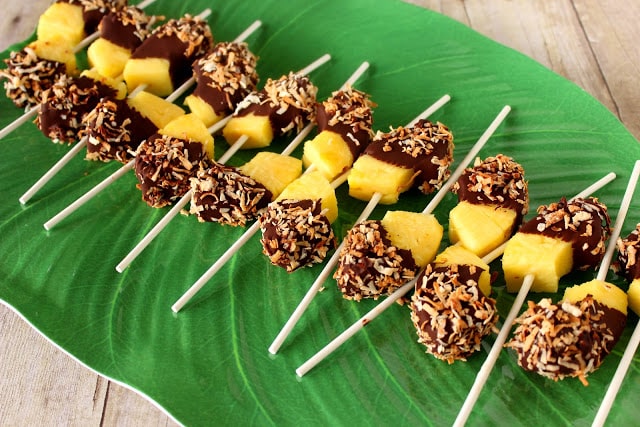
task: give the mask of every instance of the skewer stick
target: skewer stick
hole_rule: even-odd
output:
[[[415,285],[419,275],[392,293],[387,298],[341,334],[333,340],[303,364],[296,370],[296,374],[301,377],[314,367],[377,316],[388,308],[395,302],[411,290]],[[500,124],[506,117],[510,110],[510,106],[505,106],[478,140],[448,179],[440,189],[434,198],[440,201],[453,185],[489,139]],[[433,203],[429,203],[427,207],[423,210],[422,214],[430,214],[437,205]],[[493,252],[484,257],[487,263],[501,255]]]
[[[169,211],[143,238],[123,259],[116,267],[116,271],[122,273],[137,257],[157,236],[182,209],[191,199],[193,193],[190,189]],[[217,162],[224,165],[248,140],[248,136],[244,135],[235,141]],[[287,155],[295,149],[310,132],[313,128],[313,124],[308,124],[285,149],[282,154]],[[316,64],[314,68],[309,66],[304,69],[310,72],[327,61],[315,61],[311,65]],[[220,123],[220,121],[208,129],[212,133],[216,131],[215,127]],[[231,117],[229,116],[221,120],[226,124]],[[254,29],[259,27],[255,22],[252,26]],[[246,37],[247,30],[243,33]]]
[[[640,321],[636,326],[626,347],[620,362],[609,385],[592,424],[593,427],[600,427],[604,425],[619,390],[632,361],[636,351],[640,343]],[[618,228],[618,223],[624,222],[624,217],[620,218],[624,209],[625,215],[634,192],[628,188],[622,201],[620,213],[617,218],[614,230],[610,239],[616,242],[620,234],[622,223]],[[607,249],[603,262],[610,263],[613,255],[613,245],[610,245]],[[636,161],[631,178],[637,180],[640,173],[640,161]],[[608,269],[603,269],[602,265],[597,278],[603,281],[606,276]],[[613,234],[617,230],[617,235]]]
[[[171,307],[172,311],[177,312],[181,310],[184,306],[229,260],[259,229],[259,223],[257,220],[221,257],[188,289],[186,293],[179,298]],[[303,130],[282,152],[283,155],[289,155],[300,143],[312,129],[312,125],[307,125]],[[364,62],[360,66],[340,88],[343,89],[348,85],[353,84],[366,70],[369,66],[369,62]],[[335,180],[341,180],[340,183],[344,182],[347,174],[343,174]],[[322,61],[318,60],[313,63],[317,63],[322,64],[327,61]]]
[[[338,263],[342,249],[346,242],[342,241],[309,289],[268,349],[271,354],[276,354],[301,317],[332,272],[333,267]],[[382,197],[381,193],[375,192],[371,199],[355,223],[363,222],[368,217],[377,205]],[[438,109],[432,108],[436,106],[440,107],[450,100],[450,95],[445,95],[437,101],[410,122],[415,124],[418,120],[426,118]]]
[[[134,168],[135,162],[135,158],[126,164],[89,191],[75,201],[45,223],[43,227],[47,230],[51,230],[56,225],[92,198],[124,175],[125,173]]]
[[[527,296],[535,278],[533,274],[528,274],[523,278],[523,283],[496,339],[485,361],[481,367],[478,373],[470,391],[453,425],[459,427],[464,426],[496,362],[507,339],[514,321],[518,314]],[[596,183],[572,198],[573,199],[586,197],[595,191],[595,187]],[[604,182],[615,178],[615,174],[611,173],[597,182]],[[629,185],[635,186],[637,180],[637,179],[629,181]],[[615,241],[610,241],[609,246],[615,246]],[[621,212],[626,213],[626,208],[621,208]],[[608,263],[605,269],[605,272],[608,268]],[[603,264],[600,267],[602,271]]]

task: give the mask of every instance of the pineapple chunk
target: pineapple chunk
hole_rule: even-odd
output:
[[[103,38],[99,38],[91,44],[87,50],[87,55],[90,66],[96,68],[101,75],[114,78],[120,76],[123,72],[125,65],[130,58],[131,54],[130,50],[115,44]]]
[[[273,198],[276,199],[289,184],[301,175],[302,171],[302,161],[299,159],[270,152],[259,152],[247,163],[239,167],[240,171],[260,183],[271,192]]]
[[[306,142],[304,146],[303,163],[307,168],[311,165],[324,174],[327,179],[331,180],[339,175],[352,166],[354,160],[350,149],[348,145],[339,134],[332,131],[325,131],[321,132],[313,139]]]
[[[576,304],[582,300],[589,294],[598,302],[608,307],[616,310],[626,315],[628,303],[627,294],[616,286],[601,280],[595,279],[594,280],[578,285],[567,288],[564,294],[563,300]]]
[[[162,128],[178,117],[185,114],[184,110],[177,106],[163,99],[148,92],[141,91],[133,97],[128,99],[129,105],[134,108],[143,115],[154,123],[158,128]]]
[[[437,255],[434,261],[435,264],[441,266],[448,266],[453,264],[460,265],[474,265],[484,270],[481,274],[478,281],[479,288],[485,296],[490,296],[491,292],[491,279],[490,268],[488,264],[475,254],[467,249],[459,245],[448,246],[444,251]]]
[[[77,76],[79,72],[77,68],[77,62],[75,54],[73,53],[73,49],[74,48],[52,42],[37,40],[28,45],[32,48],[38,57],[47,60],[60,62],[65,64],[66,70],[66,74],[72,76]]]
[[[249,138],[242,147],[244,149],[263,148],[270,145],[274,136],[273,131],[269,117],[265,116],[257,116],[253,114],[249,114],[245,116],[235,117],[231,118],[224,128],[223,133],[224,137],[230,145],[234,144],[241,136],[245,135]]]
[[[374,193],[378,192],[382,194],[380,204],[392,204],[397,202],[399,198],[399,194],[411,187],[414,176],[414,170],[399,167],[377,159],[369,155],[365,154],[359,157],[355,162],[348,178],[349,190],[349,194],[355,198],[366,201],[370,200]]]
[[[638,315],[640,315],[640,279],[634,279],[631,283],[627,292],[628,300],[628,304],[632,311]]]
[[[536,277],[530,291],[537,292],[557,292],[560,277],[570,272],[573,266],[573,253],[571,243],[541,235],[518,232],[507,242],[502,260],[503,269],[508,292],[517,292],[527,274],[532,274]]]
[[[159,96],[163,97],[171,94],[174,90],[170,72],[170,63],[167,59],[159,58],[137,58],[135,59],[129,59],[126,63],[123,72],[124,79],[130,91],[141,85],[145,85],[145,90]]]
[[[287,199],[296,200],[306,200],[304,199],[316,200],[321,199],[322,210],[327,210],[325,215],[331,224],[337,219],[338,213],[338,204],[335,191],[326,177],[318,171],[313,171],[302,175],[287,186],[277,198],[279,200]]]
[[[208,131],[207,128],[198,117],[193,114],[180,115],[157,132],[161,134],[185,140],[188,140],[200,142],[203,146],[204,153],[212,160],[214,159],[214,140],[212,136]]]
[[[54,44],[62,44],[72,49],[82,41],[85,36],[83,10],[81,5],[61,2],[57,3],[53,3],[39,18],[37,30],[37,40],[44,42],[50,42]]]
[[[452,244],[458,243],[480,257],[484,256],[508,240],[513,231],[517,215],[515,211],[493,205],[481,205],[462,201],[449,212],[449,239]]]
[[[120,79],[113,78],[102,75],[95,69],[91,69],[89,70],[85,70],[80,74],[104,85],[108,86],[116,90],[116,99],[125,99],[127,92],[127,88],[124,82]]]
[[[225,115],[218,115],[211,106],[199,97],[193,94],[185,97],[185,104],[187,105],[191,112],[198,116],[207,127],[209,127],[220,121]]]
[[[434,216],[420,213],[401,211],[388,211],[380,222],[386,231],[391,242],[396,247],[410,250],[416,264],[420,267],[424,267],[433,260],[437,253],[443,236],[443,228]]]

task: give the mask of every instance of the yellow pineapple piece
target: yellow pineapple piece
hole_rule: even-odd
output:
[[[488,264],[475,254],[467,249],[459,245],[454,245],[448,247],[442,252],[436,256],[434,263],[439,266],[448,266],[453,264],[462,265],[474,265],[484,270],[481,274],[478,283],[480,289],[486,297],[491,295],[491,279],[490,268]]]
[[[75,54],[73,52],[73,48],[65,45],[47,41],[36,40],[28,45],[32,48],[38,57],[47,60],[60,62],[65,64],[66,68],[66,74],[72,76],[78,75],[77,62]]]
[[[563,301],[568,301],[575,304],[584,299],[587,295],[591,295],[598,302],[608,307],[621,312],[626,315],[627,313],[628,299],[626,293],[616,286],[601,280],[595,279],[588,282],[567,288],[564,294]]]
[[[387,233],[392,244],[398,248],[410,250],[416,264],[420,267],[424,267],[433,260],[437,253],[443,236],[443,228],[434,216],[420,213],[401,211],[388,211],[382,219],[381,223]]]
[[[631,283],[627,292],[628,300],[628,304],[632,311],[638,315],[640,315],[640,279],[634,279]]]
[[[314,139],[305,142],[304,148],[303,161],[306,168],[312,165],[318,170],[323,173],[327,179],[332,180],[352,166],[354,160],[350,148],[340,135],[332,131],[321,131]]]
[[[193,94],[185,97],[185,104],[187,105],[191,112],[198,116],[207,127],[209,127],[220,121],[225,115],[218,115],[211,106],[199,97]]]
[[[85,36],[83,10],[79,4],[73,4],[61,2],[51,4],[39,18],[37,29],[37,40],[44,42],[51,42],[54,44],[62,44],[72,49],[82,41]]]
[[[414,170],[400,167],[379,160],[369,155],[365,154],[359,157],[355,162],[348,178],[349,191],[349,195],[355,198],[366,201],[370,200],[374,193],[378,192],[382,194],[380,204],[392,204],[397,202],[400,194],[408,189],[412,184],[414,176]]]
[[[146,91],[141,91],[134,96],[128,99],[129,105],[153,122],[158,128],[162,128],[178,117],[185,114],[184,110],[176,105]]]
[[[200,119],[193,114],[186,114],[177,117],[158,131],[158,133],[169,136],[182,139],[200,142],[203,146],[203,149],[207,156],[212,160],[214,159],[214,139]]]
[[[517,215],[515,211],[493,205],[487,205],[473,204],[462,200],[449,212],[449,239],[452,244],[458,243],[480,257],[484,256],[508,240],[513,231]]]
[[[85,70],[81,73],[81,77],[82,76],[88,77],[95,81],[111,87],[112,88],[117,91],[116,96],[117,99],[124,99],[127,94],[127,89],[126,85],[122,79],[108,77],[100,74],[96,69],[91,69],[89,70]]]
[[[270,145],[274,136],[270,121],[267,116],[257,116],[253,114],[249,114],[245,116],[232,117],[223,129],[223,135],[227,142],[232,146],[243,134],[249,138],[242,147],[244,149],[263,148]]]
[[[541,235],[518,232],[507,242],[502,260],[503,269],[508,292],[517,292],[520,288],[525,276],[530,273],[536,276],[530,291],[537,292],[557,292],[560,278],[571,271],[573,264],[573,255],[571,243]]]
[[[158,96],[166,96],[170,94],[174,91],[173,83],[170,76],[170,62],[162,58],[139,58],[134,59],[129,59],[126,63],[123,71],[123,75],[129,89],[131,91],[141,85],[145,85],[145,90]]]
[[[338,204],[335,191],[326,177],[318,171],[312,171],[302,175],[287,186],[277,198],[279,200],[287,199],[298,200],[306,200],[304,199],[316,200],[321,199],[322,210],[326,210],[325,215],[331,224],[337,219],[338,213]]]
[[[289,184],[301,175],[302,171],[302,161],[299,159],[270,152],[259,152],[247,163],[239,167],[240,171],[260,183],[271,192],[273,198],[276,199]]]
[[[91,44],[87,50],[88,61],[91,67],[96,68],[99,73],[105,76],[114,78],[120,76],[123,72],[125,65],[130,58],[131,54],[130,50],[115,44],[103,38],[99,38]]]

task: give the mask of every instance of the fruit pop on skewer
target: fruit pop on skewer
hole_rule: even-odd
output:
[[[331,97],[317,106],[318,128],[319,132],[314,139],[305,142],[303,160],[312,173],[287,187],[287,191],[279,196],[277,200],[270,203],[259,219],[261,224],[263,253],[269,257],[272,264],[280,266],[291,272],[299,268],[322,262],[330,250],[335,248],[336,240],[331,225],[337,217],[337,202],[334,189],[342,181],[328,182],[342,173],[348,172],[354,161],[368,144],[373,135],[372,126],[372,109],[376,105],[369,100],[368,95],[347,85],[342,89],[332,93]]]
[[[188,289],[186,293],[181,296],[171,308],[174,312],[178,312],[228,261],[260,228],[260,222],[256,221],[206,272]],[[345,83],[341,88],[344,89],[351,86],[364,72],[369,66],[368,62],[364,62]],[[307,135],[303,133],[299,134],[297,138],[284,150],[282,154],[287,155],[291,153],[303,139]]]
[[[161,118],[168,111],[177,109],[181,112],[180,107],[163,105],[172,103],[188,89],[191,82],[187,81],[166,98],[166,103],[156,96],[142,90],[144,86],[139,86],[132,92],[127,100],[108,98],[103,99],[92,111],[87,114],[85,122],[85,137],[69,152],[64,156],[19,199],[23,205],[75,156],[86,145],[88,159],[107,161],[115,159],[125,163],[131,159],[140,142],[157,130],[167,124],[176,115],[169,115],[168,120],[153,120],[155,127],[138,119],[139,114]],[[261,25],[261,21],[255,21],[233,41],[233,45],[240,44]],[[241,49],[238,53],[245,53],[250,55],[244,59],[250,63],[255,59],[250,52]],[[213,52],[208,58],[215,60],[219,57],[215,55],[217,48],[215,46]],[[230,44],[224,43],[225,48]]]
[[[332,270],[339,260],[347,238],[339,245],[333,256],[329,260],[317,278],[311,286],[269,348],[270,353],[275,354],[313,299],[331,273]],[[449,95],[445,95],[428,108],[409,124],[409,127],[417,124],[422,129],[425,123],[424,120],[443,105],[450,100]],[[358,224],[365,220],[370,214],[382,197],[382,193],[377,193],[371,192],[374,194],[356,222]],[[408,244],[415,245],[416,239],[406,239],[403,233],[399,232],[394,234],[398,243],[406,242]],[[401,192],[397,187],[389,189],[392,195]],[[387,269],[391,274],[395,274],[395,270],[391,269]],[[432,245],[428,244],[426,247],[428,252]],[[361,155],[354,164],[354,169],[356,164],[362,157]],[[381,182],[380,187],[384,187],[385,182]],[[438,233],[437,227],[434,227],[434,232]],[[429,225],[435,225],[428,219]],[[390,218],[390,223],[393,224],[394,220]],[[400,167],[400,174],[404,174]],[[442,230],[439,231],[441,239]],[[368,161],[373,164],[376,161]],[[424,223],[420,217],[420,223]],[[410,185],[405,185],[405,189]],[[428,253],[423,259],[428,257]],[[353,169],[349,176],[353,173]],[[418,241],[423,242],[419,238]]]
[[[202,187],[207,182],[220,174],[222,178],[229,178],[232,174],[236,174],[238,179],[233,183],[242,185],[237,189],[245,191],[257,191],[258,196],[252,199],[254,202],[266,195],[277,196],[287,184],[301,173],[301,162],[288,156],[311,129],[311,122],[294,140],[284,152],[280,155],[264,152],[257,155],[249,162],[240,168],[228,168],[222,165],[238,150],[243,147],[248,138],[244,136],[237,141],[230,148],[217,162],[212,162],[208,167],[198,171],[193,181],[192,188],[178,200],[170,211],[143,238],[116,267],[117,272],[122,272],[151,242],[182,209]],[[317,89],[305,76],[328,61],[331,57],[326,54],[299,71],[294,80],[297,84],[293,85],[286,82],[286,76],[277,80],[268,79],[267,85],[276,85],[284,83],[280,93],[286,96],[305,100],[295,108],[296,113],[289,116],[293,122],[301,115],[306,115],[309,119],[313,119],[308,110],[311,99],[315,100]],[[198,215],[199,220],[220,221],[222,216],[211,216]],[[281,174],[276,175],[270,174],[270,164],[279,166]],[[282,108],[274,103],[273,108],[283,113],[294,108]],[[208,128],[209,132],[216,128],[218,124],[226,120],[221,120],[215,125]],[[256,180],[260,182],[267,185],[256,184]],[[291,89],[296,92],[292,96]],[[247,212],[251,212],[250,206]]]
[[[592,269],[598,262],[602,262],[600,271],[606,273],[604,266],[609,264],[611,250],[605,252],[604,243],[610,231],[610,220],[604,205],[592,198],[584,199],[593,191],[590,187],[567,202],[564,198],[557,203],[540,207],[536,217],[526,222],[522,228],[527,234],[520,231],[504,245],[503,267],[508,290],[519,292],[485,361],[477,375],[472,387],[455,421],[455,426],[462,426],[467,420],[498,357],[529,290],[540,291],[557,291],[559,279],[574,268]],[[618,233],[627,209],[625,196],[613,234]],[[626,191],[636,184],[637,177],[632,176]],[[520,289],[513,283],[519,279],[521,285]],[[509,270],[511,278],[506,277]]]
[[[302,376],[372,320],[379,314],[415,287],[416,279],[412,279],[389,295],[386,299],[359,321],[355,323],[307,361],[296,370],[297,376]],[[510,106],[505,106],[496,117],[467,154],[456,169],[420,214],[412,215],[421,215],[428,218],[445,195],[465,171],[467,166],[483,147],[511,110]],[[288,335],[306,307],[304,299],[269,348],[270,353],[275,354]],[[438,250],[439,243],[434,249]]]

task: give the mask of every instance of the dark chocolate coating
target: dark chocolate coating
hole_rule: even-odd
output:
[[[610,233],[610,219],[606,207],[595,198],[579,199],[568,201],[563,197],[559,202],[539,207],[537,216],[526,222],[521,226],[520,231],[524,233],[539,234],[565,241],[571,242],[573,250],[573,262],[574,268],[583,270],[597,266],[604,256],[606,240]]]
[[[111,12],[103,17],[100,23],[100,37],[120,47],[127,49],[132,52],[139,46],[150,32],[146,26],[151,20],[143,14],[141,10],[134,7],[130,7],[120,10]],[[141,18],[147,18],[143,22],[139,22]]]
[[[624,239],[619,238],[617,242],[618,254],[617,261],[614,265],[614,268],[618,274],[626,278],[627,282],[631,282],[635,279],[640,278],[640,262],[638,262],[638,257],[640,254],[640,224],[637,224],[635,229]]]

